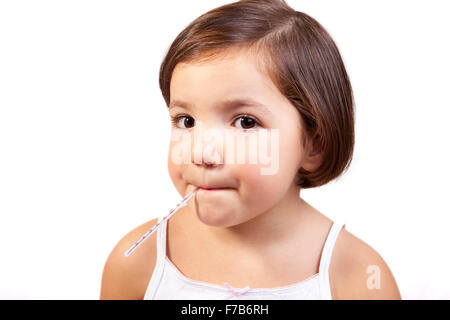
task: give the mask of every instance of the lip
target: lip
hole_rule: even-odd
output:
[[[200,190],[209,191],[216,191],[227,190],[231,190],[231,188],[211,188],[199,187]]]
[[[192,185],[196,188],[198,188],[198,190],[209,191],[217,191],[230,190],[234,188],[229,187],[220,186],[202,185]]]

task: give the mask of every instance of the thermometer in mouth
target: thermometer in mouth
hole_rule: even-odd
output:
[[[146,240],[156,231],[161,224],[163,222],[167,220],[176,212],[183,207],[187,205],[189,200],[191,199],[194,194],[198,189],[198,187],[195,188],[195,189],[186,195],[183,199],[175,208],[170,210],[169,214],[162,219],[162,220],[157,223],[149,230],[138,239],[124,254],[125,258],[129,256]]]

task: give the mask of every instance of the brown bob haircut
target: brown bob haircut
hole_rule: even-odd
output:
[[[304,146],[307,138],[314,147],[315,152],[321,153],[321,162],[318,168],[312,172],[299,168],[296,183],[302,188],[311,188],[323,185],[343,174],[348,168],[352,159],[354,146],[354,103],[351,85],[337,46],[324,28],[313,18],[301,12],[295,11],[283,0],[243,0],[221,6],[207,12],[193,21],[178,35],[169,48],[160,68],[159,85],[168,107],[170,103],[170,83],[173,71],[178,63],[196,63],[222,57],[233,49],[244,49],[248,53],[260,58],[262,69],[270,78],[278,89],[300,113],[303,128]]]

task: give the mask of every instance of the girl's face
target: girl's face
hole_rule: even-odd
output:
[[[299,191],[294,179],[299,168],[311,169],[312,163],[302,145],[302,126],[300,114],[290,102],[279,92],[268,76],[258,71],[255,60],[250,55],[232,51],[225,58],[202,64],[180,63],[175,67],[170,84],[170,103],[169,112],[173,122],[168,161],[169,174],[178,192],[183,196],[196,187],[221,188],[217,190],[200,189],[189,203],[189,207],[205,225],[220,227],[230,227],[247,221],[275,207],[294,194],[298,199]],[[238,159],[238,153],[244,151],[246,157]],[[257,134],[266,133],[267,140]],[[184,158],[179,158],[184,149]]]

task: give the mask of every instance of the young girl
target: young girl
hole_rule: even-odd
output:
[[[197,18],[180,33],[169,49],[160,69],[160,86],[173,124],[168,167],[171,178],[181,197],[195,190],[187,205],[161,224],[158,230],[129,257],[123,253],[143,234],[163,218],[163,214],[131,231],[117,245],[108,258],[103,273],[101,299],[400,299],[400,294],[392,273],[380,255],[364,242],[345,230],[344,225],[329,219],[300,197],[301,189],[321,186],[343,174],[351,163],[354,141],[354,112],[351,85],[336,45],[321,25],[308,15],[294,10],[283,0],[243,0],[216,8]],[[239,149],[258,157],[258,161],[235,161]],[[224,134],[235,139],[205,139],[203,132]],[[189,151],[181,162],[178,156],[181,150]],[[263,162],[264,149],[271,154]]]

